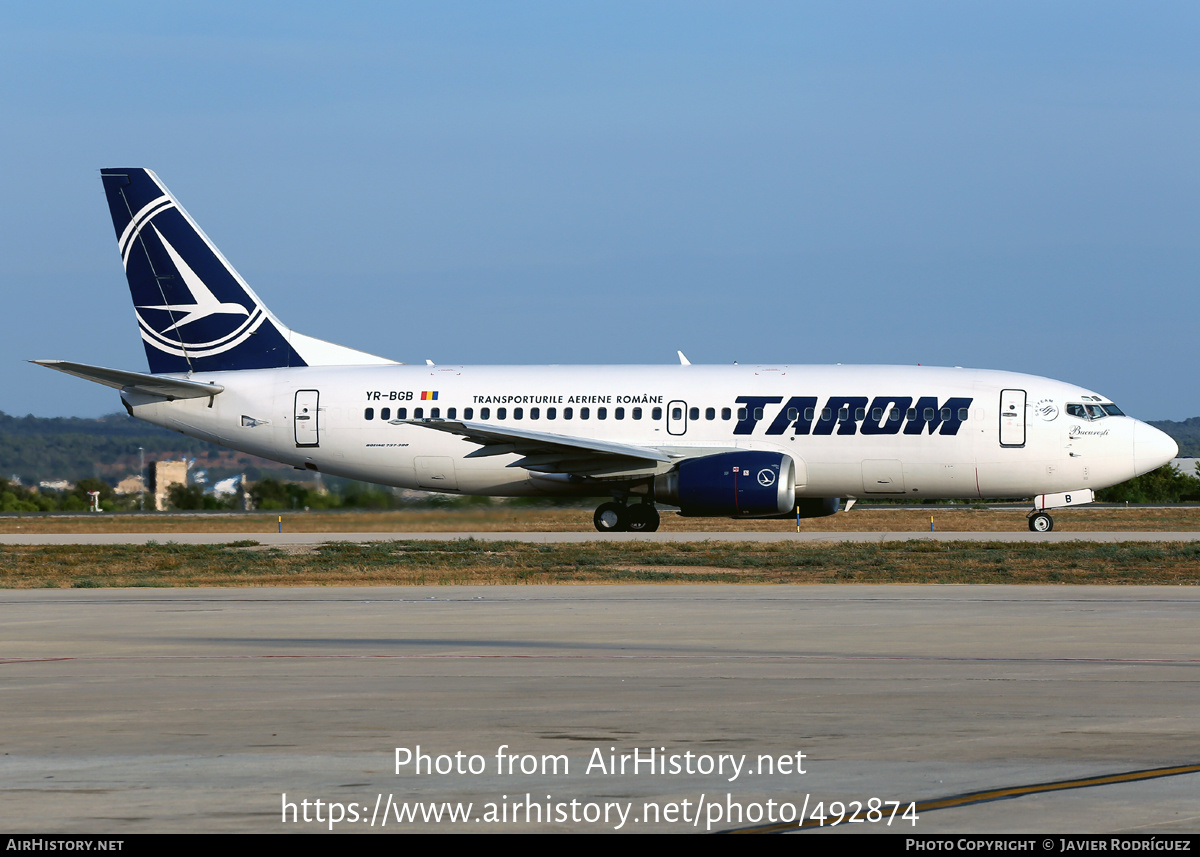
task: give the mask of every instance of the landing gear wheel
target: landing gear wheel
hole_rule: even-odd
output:
[[[596,510],[594,516],[594,526],[601,533],[616,532],[623,532],[629,530],[629,511],[627,507],[617,502],[610,502],[600,505]]]
[[[1052,517],[1047,513],[1043,512],[1039,512],[1029,517],[1029,529],[1034,532],[1050,532],[1054,526]]]
[[[627,508],[627,529],[632,532],[653,532],[658,529],[660,522],[660,516],[655,507],[647,503],[640,503]]]

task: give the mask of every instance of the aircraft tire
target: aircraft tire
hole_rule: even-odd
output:
[[[627,508],[628,524],[628,530],[632,532],[654,532],[659,528],[660,516],[655,507],[647,503],[641,503]]]
[[[1048,532],[1052,531],[1054,526],[1052,517],[1048,513],[1040,512],[1029,517],[1029,529],[1034,532]]]
[[[594,513],[594,525],[597,531],[604,533],[629,531],[629,515],[628,508],[620,503],[608,502],[599,506]]]

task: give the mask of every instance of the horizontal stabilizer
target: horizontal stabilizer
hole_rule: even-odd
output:
[[[35,360],[30,362],[117,389],[134,391],[171,400],[210,397],[224,391],[224,386],[159,375],[153,375],[112,369],[56,360]]]

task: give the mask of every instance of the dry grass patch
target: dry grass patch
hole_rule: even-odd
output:
[[[759,583],[1011,583],[1196,585],[1200,580],[1200,544],[1170,542],[1099,544],[1082,542],[1046,543],[893,542],[862,544],[733,543],[711,542],[668,544],[639,542],[536,545],[527,543],[461,541],[341,543],[281,548],[236,542],[228,545],[0,546],[0,587],[279,586],[670,582]]]

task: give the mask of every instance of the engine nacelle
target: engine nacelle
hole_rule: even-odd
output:
[[[794,510],[795,498],[795,466],[791,457],[782,453],[749,450],[712,455],[683,461],[673,470],[654,479],[654,499],[678,506],[683,516],[764,517],[782,515]]]

